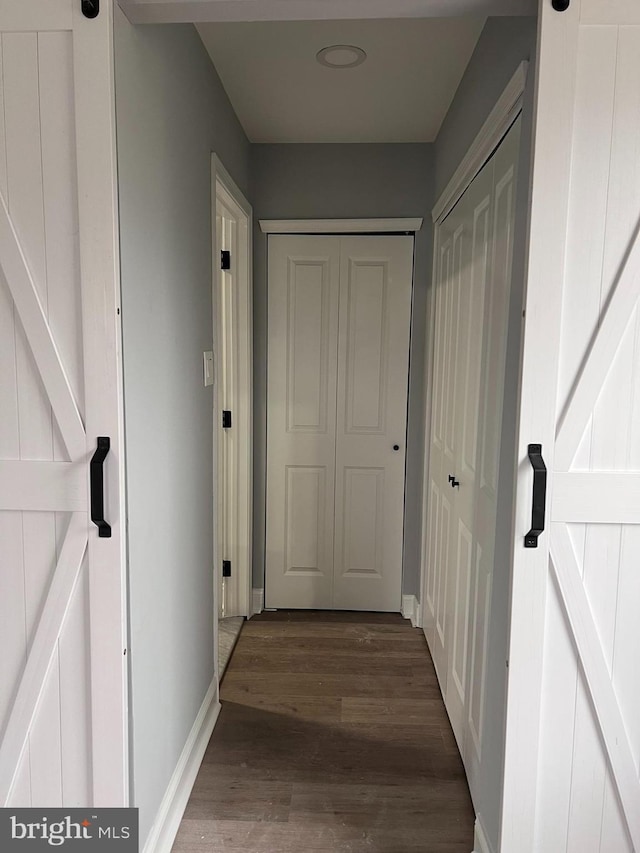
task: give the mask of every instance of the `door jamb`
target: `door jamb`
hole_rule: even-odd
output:
[[[253,362],[252,235],[253,212],[251,206],[216,154],[212,152],[212,290],[214,357],[214,426],[213,433],[214,455],[214,607],[216,670],[217,662],[219,603],[223,554],[221,531],[221,512],[224,505],[231,506],[234,535],[229,554],[232,560],[231,597],[235,604],[233,615],[251,617],[253,470],[253,383],[252,366]],[[217,203],[219,199],[233,213],[237,223],[237,258],[235,262],[235,299],[232,328],[234,366],[232,382],[234,452],[229,467],[231,482],[227,494],[221,494],[219,473],[223,462],[221,434],[224,385],[220,382],[224,361],[222,346],[222,316],[218,291],[221,246],[217,226]]]

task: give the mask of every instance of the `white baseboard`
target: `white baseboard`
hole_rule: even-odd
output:
[[[195,720],[168,786],[145,845],[143,853],[170,853],[207,746],[219,714],[221,706],[218,700],[218,692],[217,677],[214,677]]]
[[[474,848],[473,853],[494,853],[492,846],[489,843],[480,817],[478,816],[475,821],[474,834]]]
[[[251,616],[258,614],[262,612],[264,608],[264,589],[258,589],[254,588],[252,591],[252,607]]]
[[[422,621],[421,617],[422,615],[420,605],[415,595],[402,595],[402,613],[403,617],[410,620],[413,627],[422,627],[421,623]]]

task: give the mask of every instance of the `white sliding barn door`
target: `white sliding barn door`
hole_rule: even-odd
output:
[[[128,804],[122,475],[117,254],[113,111],[111,3],[103,0],[98,18],[85,19],[76,0],[4,0],[0,5],[0,584],[0,806],[120,806]],[[100,538],[89,517],[89,465],[99,435],[110,437],[110,451],[104,463],[105,517],[113,535]]]
[[[266,601],[268,607],[322,608],[400,611],[401,591],[409,337],[411,301],[413,238],[405,236],[321,236],[271,236],[269,242],[269,312]]]
[[[640,681],[638,671],[640,640],[640,273],[640,4],[632,0],[573,0],[565,13],[556,12],[546,0],[542,7],[529,264],[526,306],[516,508],[502,838],[502,851],[621,853],[640,851]],[[531,525],[532,475],[526,452],[529,444],[540,444],[548,470],[546,528],[535,548],[524,548],[524,537]]]

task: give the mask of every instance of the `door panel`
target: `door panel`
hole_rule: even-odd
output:
[[[520,535],[531,500],[530,476],[523,465],[518,478],[506,757],[503,846],[568,851],[640,851],[640,780],[640,691],[636,674],[640,596],[637,566],[640,523],[637,498],[640,376],[639,364],[640,216],[640,106],[636,89],[640,65],[640,33],[636,4],[582,1],[561,15],[543,6],[529,278],[526,309],[519,452],[523,460],[528,442],[541,443],[549,471],[547,529],[535,551],[524,552]],[[554,233],[547,233],[545,218],[552,197],[557,210]],[[556,394],[539,395],[541,375]],[[533,657],[530,649],[543,647],[543,655]]]
[[[478,361],[483,365],[478,386],[477,447],[474,504],[475,564],[470,593],[468,666],[467,731],[464,748],[464,759],[471,790],[475,793],[480,783],[488,634],[496,536],[499,467],[508,323],[512,270],[515,212],[514,205],[522,120],[517,119],[493,157],[493,194],[490,251],[491,255],[487,263],[490,274],[487,279],[483,318],[484,335]]]
[[[335,506],[334,603],[343,609],[399,611],[401,607],[402,552],[404,507],[404,482],[413,238],[404,236],[350,237],[341,239],[340,307],[339,318]]]
[[[486,294],[491,288],[491,247],[493,238],[492,219],[495,174],[494,164],[491,160],[477,176],[450,215],[448,228],[454,231],[454,262],[449,287],[456,310],[454,346],[449,353],[452,374],[449,378],[449,385],[453,390],[453,405],[451,411],[451,458],[448,462],[447,481],[452,503],[452,534],[450,558],[447,569],[452,575],[448,588],[448,609],[451,615],[451,633],[448,639],[448,674],[445,698],[448,712],[460,750],[464,754],[467,706],[468,652],[470,602],[475,543],[476,471],[480,389],[484,324],[477,321],[484,316]],[[460,484],[455,487],[448,480],[450,474]]]
[[[0,537],[1,549],[0,642],[2,646],[0,685],[0,804],[15,806],[125,805],[127,801],[127,741],[123,545],[119,523],[122,509],[121,421],[119,375],[112,94],[111,7],[107,2],[91,27],[72,0],[35,1],[26,21],[14,3],[0,9],[0,409]],[[99,540],[88,515],[88,462],[99,434],[111,436],[111,456],[106,464],[107,518],[112,524],[112,538]],[[91,156],[77,153],[86,139],[92,144]]]
[[[311,237],[270,237],[269,242],[269,326],[268,349],[267,432],[268,449],[267,460],[266,605],[270,607],[306,607],[331,608],[333,601],[333,564],[337,342],[340,246],[338,238]]]
[[[450,335],[450,324],[451,314],[447,311],[449,283],[451,277],[453,242],[453,233],[450,220],[446,220],[436,232],[434,298],[435,303],[433,389],[431,427],[431,440],[429,456],[429,503],[427,589],[432,588],[432,595],[426,594],[427,605],[424,628],[443,695],[447,688],[447,664],[448,644],[446,639],[448,630],[447,607],[448,560],[450,537],[450,504],[447,498],[450,492],[450,485],[447,479],[451,459],[445,459],[445,422],[447,376],[450,369],[450,359],[447,345]]]
[[[285,502],[285,515],[286,519],[284,540],[285,552],[284,570],[287,576],[327,573],[323,545],[326,526],[325,515],[325,508],[327,501],[327,467],[287,466],[286,473]]]

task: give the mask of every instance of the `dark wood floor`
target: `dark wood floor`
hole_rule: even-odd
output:
[[[464,774],[423,634],[398,615],[295,611],[264,613],[245,624],[221,686],[222,711],[196,782],[173,849],[174,853],[203,853],[207,851],[243,851],[247,853],[347,853],[471,853],[473,847],[473,812]]]

